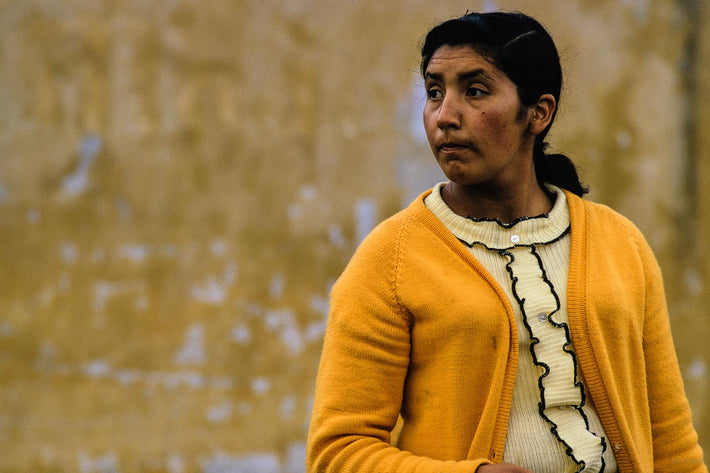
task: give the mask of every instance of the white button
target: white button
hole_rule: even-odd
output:
[[[520,239],[519,235],[512,235],[510,239],[513,244],[517,244],[520,240]]]
[[[538,316],[539,321],[541,322],[545,322],[547,319],[547,314],[545,313],[540,313]]]

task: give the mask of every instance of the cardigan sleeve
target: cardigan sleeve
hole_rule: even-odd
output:
[[[667,472],[707,473],[707,469],[703,460],[703,453],[698,443],[698,437],[692,423],[690,408],[685,392],[673,341],[660,269],[650,248],[644,239],[637,233],[639,251],[646,269],[646,312],[644,324],[644,349],[653,444],[654,471]]]
[[[410,315],[397,299],[397,272],[399,240],[402,230],[392,225],[380,225],[362,244],[332,289],[329,319],[317,378],[313,411],[308,435],[306,464],[308,473],[370,473],[375,471],[393,473],[442,473],[449,472],[472,473],[488,460],[468,461],[441,460],[414,455],[390,445],[391,433],[398,419],[409,362],[410,338]]]

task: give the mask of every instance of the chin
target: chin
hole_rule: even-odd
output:
[[[458,173],[452,172],[448,172],[444,171],[444,175],[448,178],[449,181],[460,186],[474,186],[485,182],[485,179],[477,178],[474,176]]]

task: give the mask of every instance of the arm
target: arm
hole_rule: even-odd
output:
[[[698,442],[698,437],[693,427],[690,409],[684,390],[683,383],[673,342],[660,270],[652,253],[645,241],[640,238],[639,249],[646,268],[646,294],[647,298],[644,328],[644,348],[654,453],[654,471],[662,471],[706,473],[707,469],[703,461],[703,454]]]
[[[376,471],[392,473],[440,473],[449,472],[474,473],[486,460],[454,462],[413,455],[390,445],[390,434],[397,420],[402,402],[404,385],[409,365],[410,337],[410,313],[399,304],[396,292],[397,278],[397,237],[380,231],[380,236],[368,238],[358,251],[333,289],[331,296],[331,308],[316,386],[314,407],[307,444],[307,472],[312,473],[370,473]]]

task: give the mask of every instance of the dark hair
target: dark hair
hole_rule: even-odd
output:
[[[469,45],[509,77],[516,87],[523,108],[535,104],[541,95],[551,93],[559,105],[562,85],[562,72],[558,52],[550,35],[538,21],[522,13],[492,12],[488,13],[468,13],[463,16],[446,21],[433,28],[426,36],[421,51],[421,71],[423,75],[432,56],[436,50],[445,45],[452,46]],[[568,190],[580,196],[589,191],[581,184],[575,165],[569,158],[561,154],[547,154],[548,143],[544,140],[558,112],[556,107],[549,125],[535,139],[533,155],[537,179],[540,184],[549,183]]]

